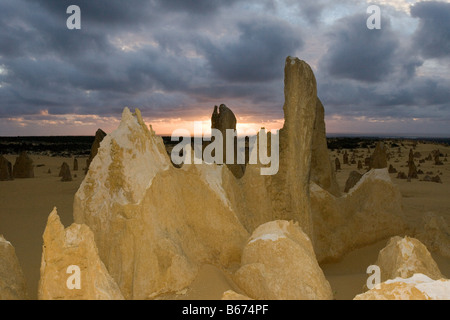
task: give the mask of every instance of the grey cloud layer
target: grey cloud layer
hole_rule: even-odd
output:
[[[146,116],[157,118],[182,117],[214,104],[232,101],[238,105],[230,106],[240,114],[281,118],[283,98],[282,86],[284,58],[289,55],[300,55],[308,50],[305,34],[312,31],[327,49],[318,60],[317,73],[320,95],[329,114],[368,115],[375,117],[430,117],[431,113],[441,118],[450,118],[449,78],[438,79],[420,76],[417,71],[427,59],[435,59],[448,68],[450,42],[449,37],[450,10],[448,3],[428,2],[416,4],[411,10],[412,19],[417,19],[418,26],[413,35],[405,39],[392,25],[392,17],[386,13],[382,17],[382,30],[372,31],[364,27],[367,17],[364,11],[350,12],[330,25],[322,20],[335,3],[328,0],[298,2],[294,1],[240,1],[182,0],[162,1],[121,0],[95,1],[3,0],[0,4],[0,68],[7,71],[0,72],[0,117],[32,115],[46,109],[52,114],[76,113],[82,114],[118,115],[124,106],[140,107]],[[82,30],[70,31],[65,28],[66,8],[73,3],[82,8]],[[283,17],[283,10],[295,12],[299,19],[294,21]]]

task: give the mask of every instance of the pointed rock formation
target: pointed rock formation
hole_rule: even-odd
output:
[[[20,265],[16,255],[14,247],[0,234],[0,300],[22,300],[27,299],[27,295],[26,282]]]
[[[61,181],[65,182],[72,181],[72,177],[69,166],[66,162],[63,162],[63,163],[60,170],[59,177],[61,177]]]
[[[347,152],[347,149],[343,155],[343,164],[347,164],[348,166],[349,162],[349,156]]]
[[[335,196],[340,196],[339,186],[336,179],[336,175],[329,154],[326,137],[326,130],[324,118],[324,108],[319,98],[317,100],[316,109],[317,107],[312,148],[311,165],[311,180]]]
[[[382,282],[399,277],[404,278],[409,278],[418,273],[424,274],[430,278],[436,280],[443,278],[438,266],[425,246],[419,240],[408,237],[402,238],[397,236],[390,239],[386,247],[382,249],[379,253],[377,261],[375,265],[379,266],[381,271],[381,280]]]
[[[407,178],[410,179],[418,179],[417,169],[414,160],[414,156],[413,151],[411,148],[410,150],[408,164],[408,173]]]
[[[65,230],[60,220],[55,208],[49,216],[46,228],[43,237],[44,242],[43,247],[38,296],[39,300],[123,300],[123,296],[114,280],[109,274],[105,266],[98,256],[98,251],[94,239],[94,233],[85,225],[73,224]]]
[[[363,175],[356,171],[351,171],[353,172],[350,172],[349,176],[346,182],[344,192],[346,193],[348,192],[359,182]]]
[[[391,163],[388,170],[388,171],[390,174],[394,174],[398,172],[397,171],[392,165]]]
[[[331,288],[317,262],[311,241],[298,225],[288,221],[273,221],[260,226],[253,233],[244,249],[242,259],[241,268],[235,273],[234,278],[239,287],[250,297],[259,300],[329,300],[333,299]]]
[[[237,164],[237,137],[232,141],[234,142],[226,141],[226,130],[234,130],[236,133],[236,127],[237,121],[235,116],[233,112],[225,105],[221,103],[220,107],[215,106],[211,119],[211,129],[218,129],[222,133],[223,141],[223,163],[226,163],[228,167],[235,177],[240,178],[244,175],[245,171],[245,164]],[[226,160],[226,155],[227,143],[232,143],[232,146],[228,146],[228,148],[233,148],[234,152],[234,164],[229,164]]]
[[[379,141],[381,142],[378,142],[374,151],[370,159],[370,168],[373,169],[378,169],[387,168],[387,149],[383,142]]]
[[[107,134],[102,130],[100,129],[99,128],[96,132],[93,144],[92,144],[89,158],[86,161],[86,174],[88,170],[92,161],[97,154],[100,144]]]
[[[384,282],[367,292],[356,296],[354,300],[450,300],[450,280],[443,279],[437,280],[433,280],[425,275],[418,273],[407,279],[398,278]]]
[[[336,157],[335,160],[335,169],[336,171],[340,171],[341,169],[341,165],[340,161],[338,157]]]
[[[303,60],[287,57],[285,65],[285,123],[279,133],[271,136],[279,138],[279,171],[274,175],[261,175],[262,164],[248,165],[243,176],[239,179],[225,166],[203,164],[183,165],[181,169],[173,168],[161,138],[145,125],[138,109],[134,115],[125,107],[119,128],[105,137],[74,199],[74,215],[76,223],[88,225],[94,233],[100,256],[127,299],[142,299],[155,298],[163,294],[183,290],[191,284],[202,264],[210,264],[233,273],[241,262],[254,266],[253,260],[242,259],[243,249],[258,242],[247,243],[250,234],[261,225],[274,220],[295,221],[309,239],[314,239],[319,259],[340,257],[348,250],[397,234],[403,225],[401,218],[401,197],[386,171],[371,170],[347,195],[338,198],[311,180],[332,182],[323,157],[312,167],[312,153],[323,149],[323,139],[315,139],[317,125],[318,103],[316,83],[312,70]],[[246,272],[264,286],[259,292],[271,296],[291,295],[288,280],[282,279],[287,288],[275,288],[273,277],[283,270],[269,260],[267,272],[258,277],[258,268],[249,267]],[[287,241],[286,250],[306,258],[308,250],[299,250],[308,245],[300,245]],[[297,278],[301,262],[290,261],[294,267],[292,271],[292,281],[304,281]],[[291,292],[296,297],[306,293],[303,285]],[[220,111],[213,114],[212,124],[218,127]],[[310,289],[306,294],[310,297],[321,296]],[[284,247],[285,240],[273,243]],[[307,265],[312,268],[312,256]]]
[[[87,224],[94,233],[100,256],[127,299],[149,299],[165,293],[179,291],[185,288],[194,280],[201,265],[208,263],[225,269],[240,261],[242,249],[248,237],[248,233],[240,223],[222,185],[223,180],[237,180],[225,166],[209,165],[185,165],[179,170],[172,166],[161,138],[145,125],[138,110],[133,114],[125,107],[119,127],[105,138],[90,166],[88,173],[75,196],[74,207],[75,222]]]
[[[24,151],[20,153],[20,154],[16,159],[16,161],[13,168],[13,174],[14,178],[34,178],[34,169],[33,160],[29,157],[25,151]]]
[[[0,181],[7,181],[12,180],[15,178],[13,177],[12,164],[2,155],[0,155]]]
[[[359,160],[358,163],[357,168],[358,170],[362,170],[363,169],[363,165],[361,160]]]
[[[310,183],[312,147],[317,108],[317,88],[316,81],[313,71],[307,63],[297,58],[287,57],[285,64],[285,77],[284,82],[285,102],[283,107],[285,120],[284,126],[280,131],[279,170],[277,174],[270,177],[270,191],[273,202],[272,208],[273,212],[273,219],[298,221],[303,230],[308,236],[312,237],[312,225],[309,183]]]

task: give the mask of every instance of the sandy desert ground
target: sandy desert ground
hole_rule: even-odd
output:
[[[83,169],[86,158],[79,158],[80,171],[72,171],[73,182],[61,182],[58,176],[60,166],[65,161],[72,167],[74,158],[66,158],[31,155],[35,165],[35,178],[0,182],[0,233],[13,244],[27,280],[29,298],[36,300],[42,249],[42,237],[49,213],[56,206],[62,222],[67,227],[73,222],[72,211],[73,197],[84,177]],[[433,171],[433,176],[440,174],[442,183],[419,181],[425,175],[419,175],[419,179],[410,182],[396,178],[397,174],[391,174],[392,181],[399,187],[403,197],[403,206],[409,228],[413,229],[421,220],[423,214],[430,211],[443,216],[450,225],[450,161],[441,166],[435,166],[432,160],[421,164],[418,168],[425,172]],[[361,292],[368,276],[366,272],[367,267],[376,261],[379,250],[385,246],[388,238],[366,247],[355,250],[347,255],[340,261],[321,265],[324,272],[332,287],[336,299],[352,299]],[[190,288],[181,293],[162,297],[166,299],[220,299],[224,291],[231,289],[240,292],[228,275],[212,265],[205,265]],[[397,148],[391,151],[395,156],[389,161],[397,170],[407,172],[407,161],[411,142],[404,140],[400,156]],[[426,157],[431,151],[439,148],[442,154],[450,154],[450,147],[428,143],[419,143],[414,151],[422,153],[422,158]],[[450,258],[432,253],[443,275],[450,279]],[[337,178],[342,191],[349,173],[353,170],[357,170],[357,165],[342,165],[342,170],[337,172]],[[333,161],[335,156],[339,156],[342,163],[342,154],[330,150],[330,157]],[[15,160],[15,155],[5,155],[12,164]],[[359,154],[367,156],[367,149],[358,149]],[[359,172],[365,173],[365,168]],[[415,165],[419,165],[418,158]]]

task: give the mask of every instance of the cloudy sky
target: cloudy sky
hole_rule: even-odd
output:
[[[311,65],[316,75],[319,95],[325,107],[328,133],[395,134],[450,136],[450,1],[376,0],[147,0],[0,0],[0,136],[35,135],[93,135],[99,127],[109,132],[116,127],[124,107],[139,108],[158,134],[170,134],[175,128],[192,128],[192,121],[202,121],[207,128],[214,105],[225,103],[236,113],[240,128],[253,127],[280,128],[283,123],[283,69],[286,56],[297,56]],[[366,25],[368,6],[373,4],[381,7],[381,30],[369,30]],[[78,5],[81,10],[81,30],[69,30],[66,26],[68,5]]]

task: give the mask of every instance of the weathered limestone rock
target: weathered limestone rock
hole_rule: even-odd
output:
[[[362,170],[363,169],[363,165],[361,160],[359,160],[358,163],[357,168],[358,170]]]
[[[285,65],[285,77],[284,81],[285,101],[283,108],[285,119],[284,125],[280,132],[280,162],[278,174],[271,176],[270,189],[274,203],[272,207],[274,219],[298,221],[304,232],[312,238],[312,227],[309,184],[311,169],[311,154],[317,108],[317,88],[316,81],[313,71],[307,63],[297,58],[287,57]]]
[[[185,165],[179,170],[172,166],[161,138],[145,125],[138,110],[133,114],[125,107],[120,125],[116,130],[104,138],[96,156],[92,162],[88,173],[75,196],[74,207],[75,222],[87,224],[94,233],[100,256],[127,299],[148,299],[165,293],[181,291],[193,281],[200,266],[204,264],[209,264],[224,268],[239,263],[242,251],[249,234],[239,221],[222,186],[222,179],[236,180],[225,166],[209,165]]]
[[[388,172],[393,174],[396,173],[397,173],[397,171],[392,165],[392,163],[389,167]]]
[[[72,177],[69,166],[66,162],[63,162],[63,163],[60,170],[59,177],[61,177],[61,181],[65,182],[72,181]]]
[[[29,157],[25,151],[24,151],[20,153],[20,154],[16,159],[16,161],[13,168],[13,174],[14,178],[34,178],[34,169],[33,160]]]
[[[96,132],[93,144],[92,143],[90,155],[88,159],[86,161],[86,174],[88,170],[92,161],[95,157],[97,154],[100,144],[107,134],[102,130],[100,129],[99,128]]]
[[[411,148],[410,150],[408,164],[408,176],[406,176],[410,179],[418,179],[417,170],[414,160],[414,156],[413,151]]]
[[[420,273],[414,275],[408,279],[398,278],[384,282],[372,289],[362,294],[356,296],[354,300],[450,300],[450,280],[445,279],[433,280],[426,276]]]
[[[344,192],[346,192],[346,193],[356,185],[362,177],[363,175],[356,171],[352,171],[351,173],[350,171],[349,177],[346,182]]]
[[[358,183],[346,194],[338,199],[312,182],[311,187],[311,199],[314,227],[314,241],[315,251],[319,262],[337,260],[349,251],[404,232],[405,225],[403,219],[402,198],[398,189],[392,182],[388,173],[387,169],[372,169],[364,175]]]
[[[381,142],[378,142],[374,151],[370,159],[370,168],[373,169],[378,169],[387,168],[387,149],[383,142],[379,141]]]
[[[404,172],[400,171],[399,173],[398,171],[397,178],[398,179],[405,179],[409,178],[407,176]]]
[[[224,140],[223,147],[223,163],[226,164],[235,177],[240,178],[244,175],[245,171],[245,164],[237,164],[237,137],[232,141],[234,142],[226,141],[226,130],[232,130],[236,131],[236,127],[237,121],[235,116],[233,112],[225,104],[221,104],[219,108],[215,105],[211,120],[211,129],[218,129],[222,134]],[[234,152],[234,164],[226,163],[226,152],[227,147],[228,143],[232,143],[232,146],[228,146],[228,148],[233,148]]]
[[[0,234],[0,300],[22,300],[27,299],[26,281],[13,247],[10,242],[6,241],[4,237]]]
[[[450,258],[450,227],[444,217],[436,215],[435,213],[429,212],[423,215],[422,219],[421,228],[414,233],[414,237],[418,239],[428,247],[432,252],[436,252],[446,257]]]
[[[335,196],[340,196],[339,186],[336,179],[336,175],[329,154],[326,138],[326,130],[324,118],[324,108],[319,98],[317,99],[316,108],[317,108],[312,147],[311,166],[311,180]]]
[[[335,169],[336,171],[340,171],[341,169],[341,165],[340,161],[338,157],[336,157],[335,160]]]
[[[343,164],[347,164],[348,166],[349,162],[349,156],[347,152],[347,150],[346,150],[343,155]]]
[[[425,246],[419,240],[408,237],[402,238],[397,236],[390,239],[386,247],[380,251],[375,265],[379,266],[381,271],[381,280],[382,282],[400,277],[405,279],[412,277],[415,273],[420,273],[425,275],[432,279],[436,280],[444,278],[440,271],[438,266]]]
[[[273,221],[260,226],[255,230],[244,249],[241,267],[234,275],[235,283],[252,298],[263,300],[316,300],[333,299],[331,288],[317,262],[311,241],[298,225],[287,221]]]
[[[224,292],[222,297],[221,300],[230,300],[228,301],[235,300],[254,300],[242,294],[239,294],[232,290],[227,290],[229,291]]]
[[[94,233],[85,225],[73,224],[65,230],[60,220],[55,208],[49,216],[46,228],[43,237],[44,242],[43,247],[38,296],[39,300],[123,300],[123,296],[114,280],[109,274],[105,266],[98,256],[98,251],[94,239]],[[76,281],[70,278],[74,272],[79,272],[80,278],[79,287],[72,288],[71,285],[77,285]],[[77,267],[79,271],[70,270],[71,265]]]
[[[15,178],[13,177],[12,164],[2,155],[0,155],[0,181],[7,181],[12,180]]]

